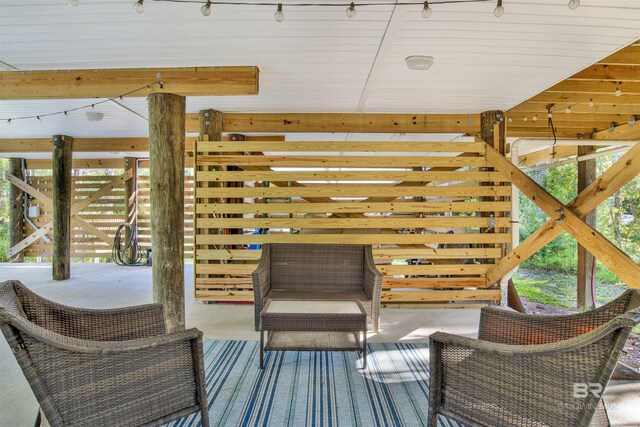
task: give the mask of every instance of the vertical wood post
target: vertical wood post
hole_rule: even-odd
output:
[[[223,112],[211,109],[199,111],[199,140],[218,141],[222,140],[222,130],[224,118]],[[194,240],[194,265],[195,291],[199,285],[197,283],[199,278],[212,277],[223,277],[221,276],[204,275],[198,273],[198,264],[219,263],[223,263],[223,261],[219,261],[197,260],[197,253],[199,249],[205,250],[214,249],[215,247],[211,245],[196,245]],[[218,203],[222,201],[214,198],[196,200],[196,203]],[[205,234],[221,234],[221,229],[210,228],[202,231]],[[196,183],[197,186],[205,185],[208,187],[219,187],[222,183],[209,182],[207,183]],[[197,171],[211,171],[210,167],[194,165]],[[212,214],[196,214],[197,218],[210,218],[216,216]],[[205,153],[208,154],[220,154],[218,153]],[[196,219],[193,223],[198,223]]]
[[[52,263],[54,280],[65,280],[70,278],[71,223],[71,212],[72,164],[72,138],[64,135],[53,135],[52,169],[53,191],[53,246]]]
[[[133,230],[137,230],[137,209],[138,205],[137,182],[137,159],[132,157],[125,157],[124,162],[125,172],[132,170],[132,178],[124,182],[125,192],[125,221],[133,227]],[[133,262],[137,254],[129,252],[126,256],[128,257],[127,262]],[[127,240],[131,238],[131,232],[127,229],[125,236]]]
[[[582,245],[578,244],[577,251],[577,259],[578,263],[577,272],[577,304],[579,308],[595,308],[595,302],[594,295],[595,293],[595,282],[592,285],[592,280],[595,281],[595,273],[596,260],[592,254],[586,249]],[[596,159],[591,159],[578,162],[577,190],[578,194],[596,179]],[[584,222],[595,229],[597,221],[597,209],[594,209],[584,217]],[[590,146],[579,146],[577,154],[580,156],[588,154],[592,152],[594,147]]]
[[[10,244],[10,248],[16,245],[23,239],[24,229],[24,193],[14,185],[10,184],[10,191],[9,195],[10,199],[9,213],[10,219],[9,232]],[[22,159],[12,158],[10,161],[9,173],[21,180],[24,180],[22,169]],[[20,251],[8,260],[13,263],[22,263],[24,260],[24,252]]]
[[[506,153],[506,125],[504,112],[497,110],[486,111],[481,113],[481,138],[504,156]],[[501,304],[506,305],[508,301],[508,284],[505,280],[501,280],[500,284],[501,290]],[[504,197],[481,197],[479,201],[505,201],[510,199]],[[492,246],[501,248],[503,258],[506,254],[509,246],[496,244],[497,245],[482,245],[488,247]],[[503,230],[498,230],[494,227],[490,229],[482,228],[479,231],[486,232],[495,233],[499,231],[503,233]],[[495,217],[497,213],[483,212],[482,217]],[[493,167],[489,167],[479,169],[485,171],[494,171]],[[484,261],[490,263],[494,262],[497,263],[499,259],[492,260],[488,259]],[[496,183],[482,183],[482,185],[493,185]]]
[[[179,331],[185,329],[184,276],[184,167],[185,145],[185,97],[167,93],[151,93],[149,97],[149,127],[152,249],[152,277],[154,302],[163,304],[168,331]]]

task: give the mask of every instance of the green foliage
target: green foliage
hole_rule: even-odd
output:
[[[4,262],[8,261],[6,253],[9,248],[10,241],[9,236],[9,205],[10,199],[9,194],[10,184],[4,177],[9,170],[9,159],[0,159],[0,175],[2,178],[0,184],[0,262]]]

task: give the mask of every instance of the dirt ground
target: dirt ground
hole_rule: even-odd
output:
[[[640,334],[636,334],[632,333],[629,338],[621,356],[620,361],[628,366],[640,371]],[[553,306],[535,302],[530,302],[525,298],[521,298],[523,306],[528,314],[553,315],[563,315],[576,313],[580,310],[575,309]]]

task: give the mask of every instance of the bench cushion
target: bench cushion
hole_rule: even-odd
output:
[[[297,300],[295,299],[304,300],[310,299],[333,300],[341,300],[348,301],[346,300],[361,301],[370,301],[364,291],[347,291],[341,292],[319,291],[314,291],[310,289],[298,291],[294,291],[277,289],[273,289],[267,294],[266,298],[271,299],[290,299]]]

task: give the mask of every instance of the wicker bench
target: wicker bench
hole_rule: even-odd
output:
[[[260,315],[267,299],[302,300],[328,300],[359,301],[366,311],[374,332],[379,330],[380,296],[383,276],[374,265],[371,246],[367,245],[292,244],[267,244],[262,246],[262,255],[259,265],[252,275],[255,307],[255,331],[261,330]]]

